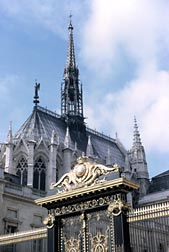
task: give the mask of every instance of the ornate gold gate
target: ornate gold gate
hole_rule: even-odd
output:
[[[85,212],[79,215],[67,217],[61,219],[61,238],[60,251],[73,252],[85,251],[98,252],[106,252],[111,251],[110,246],[111,248],[111,230],[112,232],[111,225],[110,217],[105,209],[104,210],[96,211],[88,213]]]
[[[58,190],[57,194],[36,201],[36,203],[48,209],[48,216],[46,219],[46,224],[48,228],[48,252],[102,252],[130,252],[130,247],[128,225],[126,218],[126,211],[128,208],[126,197],[127,192],[139,188],[135,184],[121,176],[120,172],[120,168],[117,164],[112,167],[107,167],[94,163],[89,162],[88,157],[82,157],[77,160],[77,164],[55,184],[52,186]]]

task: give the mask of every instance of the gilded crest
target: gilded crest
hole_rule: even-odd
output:
[[[103,182],[103,180],[99,180],[99,177],[106,174],[119,171],[120,167],[116,164],[115,165],[111,167],[107,167],[101,164],[91,163],[88,158],[89,157],[83,156],[77,159],[77,163],[69,172],[62,176],[60,180],[56,183],[51,185],[52,190],[53,188],[62,187],[67,191],[86,186],[90,186],[94,184]]]

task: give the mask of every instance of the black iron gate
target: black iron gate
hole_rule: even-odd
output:
[[[98,252],[105,252],[110,251],[111,243],[111,233],[110,235],[111,230],[109,218],[106,210],[102,210],[100,211],[85,213],[85,212],[80,215],[72,216],[65,218],[61,219],[62,224],[61,233],[61,238],[60,251],[73,252],[85,251]]]
[[[118,166],[108,167],[90,162],[86,157],[81,157],[76,165],[72,168],[70,172],[64,175],[59,182],[53,186],[59,190],[57,194],[36,201],[37,204],[47,208],[49,213],[46,222],[48,229],[48,252],[110,252],[130,252],[130,245],[129,232],[126,214],[128,208],[126,196],[128,192],[138,188],[135,184],[121,176],[120,171]],[[115,177],[110,176],[112,173]]]

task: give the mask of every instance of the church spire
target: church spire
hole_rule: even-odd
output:
[[[139,132],[137,122],[135,117],[134,119],[134,130],[133,145],[131,150],[128,154],[128,157],[126,157],[130,159],[125,161],[127,161],[129,166],[131,169],[131,175],[134,177],[136,177],[136,181],[140,184],[140,188],[139,191],[140,197],[146,195],[149,185],[149,177],[147,165],[145,152],[144,147],[141,142],[140,134]]]
[[[134,117],[134,128],[133,143],[133,148],[135,149],[136,148],[140,148],[138,147],[142,146],[140,135],[138,128],[136,117]]]
[[[73,32],[73,27],[71,17],[72,17],[70,14],[70,21],[68,29],[69,31],[69,38],[68,51],[66,65],[67,68],[71,67],[74,68],[76,67],[75,56],[74,47]]]
[[[79,80],[79,71],[77,66],[76,65],[74,46],[73,33],[73,27],[71,19],[71,15],[70,17],[70,21],[68,29],[69,31],[68,51],[65,69],[64,70],[64,80],[62,84],[61,91],[61,114],[62,118],[66,121],[68,126],[69,126],[70,130],[80,131],[84,131],[85,129],[83,111],[83,101],[82,90],[82,86]]]

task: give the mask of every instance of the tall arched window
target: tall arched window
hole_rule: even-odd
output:
[[[37,158],[34,165],[33,180],[33,188],[34,188],[45,191],[46,177],[46,169],[45,162],[44,162],[42,157],[38,157],[40,158]]]
[[[22,157],[21,157],[18,162],[18,163],[16,167],[17,171],[16,169],[16,174],[19,176],[20,180],[20,184],[23,185],[27,185],[27,180],[28,170],[28,166],[26,158]]]

